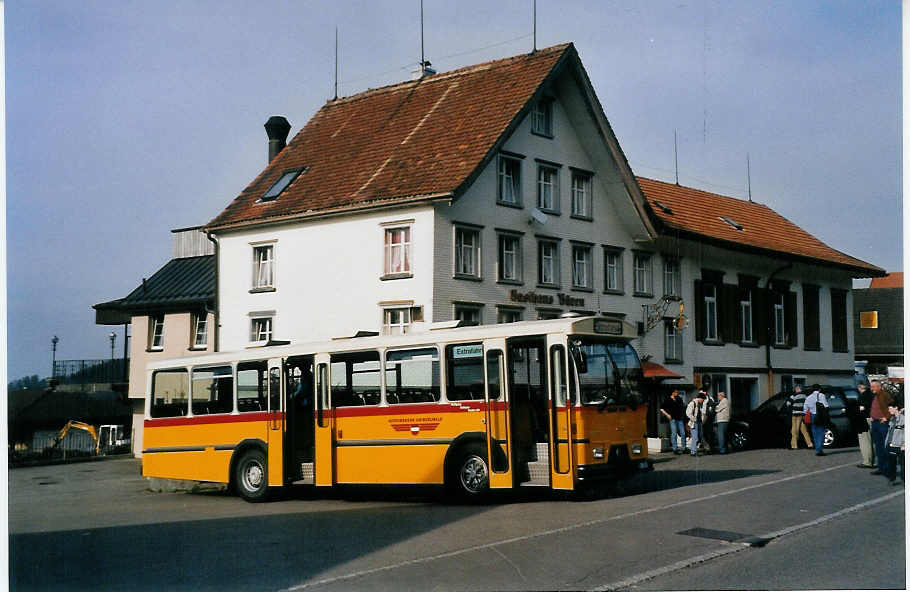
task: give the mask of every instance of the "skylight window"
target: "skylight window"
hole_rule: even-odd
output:
[[[674,213],[672,209],[668,206],[660,202],[655,200],[653,205],[655,205],[664,212],[671,215]]]
[[[281,176],[265,193],[260,200],[262,202],[272,201],[276,200],[281,193],[305,170],[305,167],[284,172]]]
[[[720,217],[720,219],[733,227],[737,230],[739,231],[743,231],[744,227],[735,221],[730,218],[726,217]]]

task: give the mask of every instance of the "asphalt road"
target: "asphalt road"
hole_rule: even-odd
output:
[[[697,457],[658,455],[654,473],[642,475],[604,498],[578,502],[538,490],[501,496],[489,505],[450,505],[432,489],[353,489],[327,495],[300,487],[272,504],[248,504],[223,492],[157,493],[148,492],[137,461],[130,459],[10,470],[10,587],[17,590],[58,589],[384,590],[389,589],[433,590],[626,589],[630,590],[896,588],[906,587],[904,490],[856,467],[857,449],[842,449],[820,458],[808,451],[760,450],[724,456]]]

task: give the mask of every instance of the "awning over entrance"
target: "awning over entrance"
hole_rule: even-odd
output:
[[[642,361],[643,378],[658,379],[669,379],[682,378],[683,376],[673,372],[662,366],[656,363],[648,361]]]

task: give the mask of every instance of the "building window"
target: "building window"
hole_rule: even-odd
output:
[[[164,314],[160,314],[149,317],[149,333],[148,346],[150,350],[163,350],[163,344]]]
[[[499,174],[498,201],[503,204],[521,206],[521,161],[517,159],[501,156],[499,158]]]
[[[703,285],[704,312],[705,316],[705,341],[718,341],[717,286],[714,284],[707,283]]]
[[[411,312],[410,308],[387,308],[383,310],[383,335],[400,335],[408,333],[409,327],[411,323]]]
[[[591,175],[577,171],[572,171],[572,215],[577,217],[590,218],[592,215],[592,210]]]
[[[866,311],[859,313],[860,323],[860,328],[865,329],[875,329],[879,328],[878,321],[878,311]]]
[[[677,328],[673,320],[668,320],[664,323],[665,331],[665,358],[667,362],[681,363],[683,359],[682,352],[682,331]]]
[[[849,351],[848,333],[847,324],[847,291],[831,288],[831,295],[832,325],[832,348],[834,352],[845,352]]]
[[[773,314],[775,345],[787,345],[786,333],[785,298],[784,294],[778,293],[772,293],[773,307]]]
[[[746,343],[754,343],[752,327],[753,329],[752,312],[752,292],[748,288],[741,291],[739,306],[740,314],[741,338],[741,342]]]
[[[274,287],[274,245],[253,246],[253,275],[252,286],[254,289],[261,288],[270,288]]]
[[[604,265],[605,269],[604,280],[604,290],[608,292],[621,293],[623,288],[622,250],[610,249],[604,248]]]
[[[384,275],[406,274],[410,274],[411,270],[411,246],[410,227],[400,227],[398,228],[389,228],[385,229],[384,249]]]
[[[280,178],[270,187],[260,199],[261,202],[273,201],[277,199],[282,192],[287,189],[290,185],[305,169],[304,168],[300,168],[284,172]]]
[[[270,317],[257,317],[251,319],[250,342],[257,343],[266,343],[271,340],[273,332],[273,319]]]
[[[471,229],[455,227],[455,276],[468,276],[474,278],[480,278],[480,236],[479,231]]]
[[[537,188],[537,206],[539,209],[553,213],[558,213],[558,170],[552,167],[543,165],[538,165]]]
[[[544,310],[538,309],[537,316],[537,320],[543,320],[558,319],[562,313],[557,310]]]
[[[474,305],[455,305],[454,315],[456,320],[462,321],[462,325],[471,326],[482,324],[481,313],[481,307]]]
[[[592,286],[592,260],[591,247],[580,245],[572,245],[573,267],[572,284],[573,288],[590,289]]]
[[[207,347],[207,313],[203,312],[201,313],[193,314],[193,328],[192,347],[203,349]]]
[[[497,324],[519,322],[523,320],[523,311],[520,309],[507,308],[503,307],[498,309],[497,314]]]
[[[633,262],[634,276],[634,291],[636,295],[642,295],[649,296],[653,294],[652,259],[651,254],[643,253],[635,253]]]
[[[559,268],[558,243],[553,241],[542,240],[538,242],[538,260],[539,266],[538,283],[542,285],[556,287],[559,283]]]
[[[519,236],[505,235],[499,235],[498,240],[498,279],[503,281],[514,282],[520,282],[522,279],[522,265],[521,240]]]
[[[531,129],[533,133],[552,137],[553,133],[552,123],[553,103],[551,99],[540,99],[535,104],[532,116],[532,124]]]
[[[679,259],[673,258],[666,258],[663,263],[664,271],[663,275],[664,291],[664,296],[681,297],[681,272]]]

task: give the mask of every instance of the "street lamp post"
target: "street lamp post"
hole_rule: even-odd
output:
[[[59,342],[59,338],[55,335],[52,339],[53,352],[52,355],[52,379],[55,378],[56,362],[56,350],[58,342]]]
[[[114,351],[116,335],[112,330],[109,335],[111,346],[111,365],[110,374],[112,383],[114,379]]]

